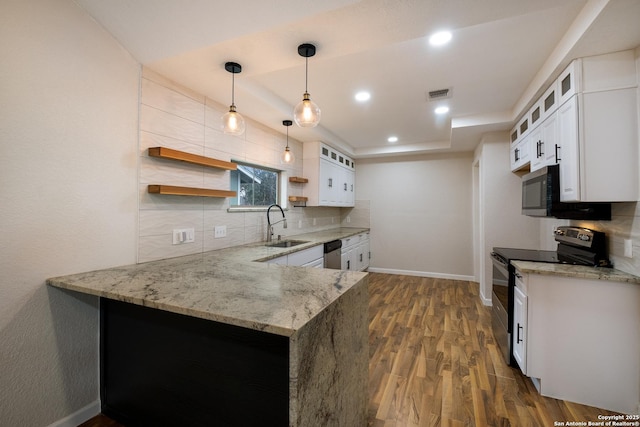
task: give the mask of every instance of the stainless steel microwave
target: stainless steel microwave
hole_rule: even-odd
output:
[[[523,176],[522,181],[522,213],[529,216],[540,217],[552,217],[564,219],[611,220],[611,203],[565,203],[560,201],[560,181],[559,164],[547,166]]]

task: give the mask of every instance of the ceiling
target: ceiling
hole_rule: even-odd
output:
[[[235,76],[235,102],[239,113],[283,133],[282,119],[291,119],[293,108],[302,98],[305,86],[305,60],[297,54],[297,45],[308,42],[316,44],[317,54],[309,59],[309,94],[322,110],[322,120],[316,128],[290,127],[290,136],[302,142],[321,140],[358,158],[399,154],[474,150],[484,132],[509,129],[516,118],[572,58],[640,47],[640,0],[334,0],[244,0],[240,1],[200,0],[75,0],[116,38],[138,61],[172,80],[227,106],[231,100],[231,75],[223,69],[226,61],[240,62],[243,72]],[[454,39],[446,46],[430,47],[427,37],[441,28],[451,30]],[[452,98],[435,102],[427,100],[427,92],[451,87]],[[364,104],[354,101],[354,94],[361,89],[371,92],[371,100]],[[432,110],[443,102],[451,108],[445,117],[436,117]],[[386,142],[390,135],[398,136],[397,143]]]

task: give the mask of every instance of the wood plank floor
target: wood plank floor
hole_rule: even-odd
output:
[[[370,354],[369,389],[370,397],[368,427],[477,426],[553,426],[555,421],[597,421],[597,415],[615,414],[609,411],[540,396],[529,379],[516,370],[506,365],[491,333],[491,309],[482,304],[478,295],[478,285],[472,282],[370,273],[370,319],[369,336]],[[125,427],[101,415],[78,427]]]
[[[491,332],[491,308],[483,305],[478,295],[478,285],[472,282],[380,274],[371,273],[370,278],[370,387],[369,426],[377,427],[453,426],[553,426],[555,421],[597,421],[598,414],[613,414],[608,411],[540,396],[529,379],[505,363]]]

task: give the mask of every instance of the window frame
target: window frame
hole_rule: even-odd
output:
[[[260,164],[252,163],[240,160],[232,159],[230,161],[240,166],[250,167],[276,173],[276,181],[277,185],[276,192],[276,199],[275,204],[280,205],[285,211],[288,207],[286,202],[287,200],[287,177],[286,171],[272,167],[266,166]],[[267,211],[270,205],[231,205],[232,201],[237,200],[238,196],[235,198],[230,198],[228,212],[246,212]],[[231,174],[229,179],[231,180]]]

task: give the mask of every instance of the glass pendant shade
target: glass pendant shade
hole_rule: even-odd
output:
[[[235,105],[231,105],[229,111],[225,114],[222,117],[223,132],[226,134],[235,135],[242,135],[245,130],[245,123],[244,119],[241,114],[237,113],[236,110]]]
[[[285,164],[291,164],[295,162],[295,158],[294,154],[290,151],[289,147],[287,146],[281,156],[281,162]]]
[[[235,75],[241,72],[242,68],[240,64],[233,62],[227,62],[225,65],[225,70],[232,74],[232,101],[228,112],[222,116],[222,129],[225,134],[234,135],[238,136],[243,134],[245,130],[245,123],[244,118],[240,114],[236,112],[235,99]]]
[[[290,120],[283,120],[283,125],[287,127],[286,138],[286,146],[285,150],[281,155],[280,160],[281,158],[281,163],[286,164],[290,164],[294,163],[295,159],[295,158],[294,154],[290,151],[288,143],[288,127],[292,125],[292,121]]]
[[[294,110],[294,119],[297,125],[301,127],[315,127],[320,121],[321,111],[317,104],[311,101],[309,93],[305,92],[302,101],[298,103]]]
[[[321,115],[320,108],[310,98],[308,91],[308,58],[314,56],[316,52],[316,48],[313,44],[305,43],[298,46],[298,51],[299,55],[305,58],[305,90],[302,101],[295,106],[294,111],[294,119],[297,125],[301,127],[316,127],[320,121]]]

